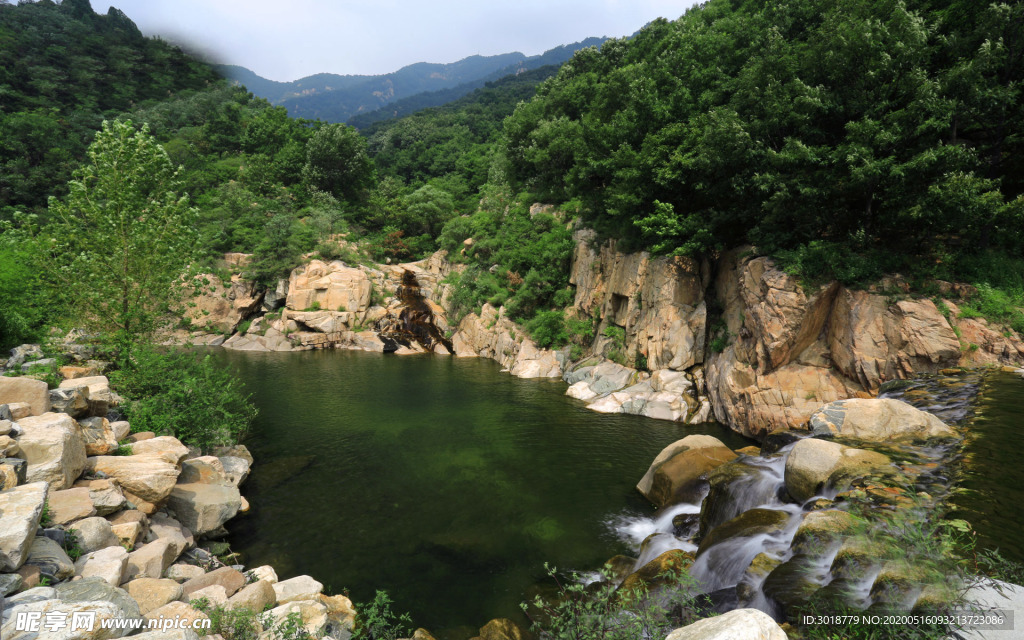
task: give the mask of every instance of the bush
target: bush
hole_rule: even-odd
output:
[[[128,401],[124,408],[134,431],[152,431],[158,434],[175,436],[185,444],[197,446],[205,452],[216,446],[235,444],[245,435],[257,411],[237,379],[229,369],[217,365],[209,355],[202,357],[193,352],[179,351],[162,353],[149,348],[139,348],[133,354],[132,359],[111,375],[111,382]]]
[[[353,640],[393,640],[410,635],[411,619],[407,613],[399,615],[394,613],[390,607],[393,603],[386,591],[377,591],[374,600],[368,603],[357,604],[355,608],[359,614]]]
[[[210,617],[211,624],[210,635],[220,635],[226,640],[307,640],[313,637],[304,629],[301,615],[297,612],[292,612],[284,619],[275,624],[270,615],[243,608],[227,608],[222,605],[213,605],[205,598],[200,598],[191,602],[193,607]]]
[[[526,331],[537,345],[542,348],[555,348],[563,346],[570,340],[563,311],[541,311],[532,319],[525,324]]]

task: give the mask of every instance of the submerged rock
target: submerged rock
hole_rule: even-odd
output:
[[[661,554],[627,577],[620,586],[620,590],[627,593],[639,589],[650,589],[660,586],[668,586],[676,583],[680,575],[694,562],[694,554],[678,549],[672,549]]]
[[[736,517],[714,528],[702,539],[697,552],[698,557],[714,546],[734,538],[751,537],[762,534],[778,532],[785,528],[790,516],[785,512],[772,509],[749,509]]]

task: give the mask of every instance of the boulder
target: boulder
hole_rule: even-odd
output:
[[[73,488],[64,490],[49,492],[49,511],[52,521],[56,524],[62,525],[95,515],[96,511],[91,499],[89,490],[85,488]]]
[[[226,522],[237,514],[241,505],[241,497],[237,487],[226,485],[191,483],[176,485],[171,492],[168,501],[168,507],[174,511],[179,521],[195,534],[200,535],[217,530]]]
[[[74,483],[74,488],[84,488],[88,490],[90,499],[98,516],[106,516],[124,509],[126,505],[126,500],[118,485],[116,480],[104,479],[96,479],[94,480],[80,480]]]
[[[108,379],[104,376],[90,376],[62,381],[59,386],[60,389],[67,389],[88,388],[89,413],[94,416],[104,417],[109,409],[110,405],[114,404],[114,397],[111,392]]]
[[[278,575],[272,566],[264,565],[250,570],[245,573],[251,574],[251,576],[257,580],[269,582],[271,585],[279,581]]]
[[[636,571],[627,576],[620,586],[620,591],[627,593],[640,589],[652,589],[678,580],[678,575],[684,571],[692,564],[694,557],[692,553],[678,549],[672,549],[662,553]]]
[[[214,456],[201,456],[183,461],[181,465],[181,470],[178,480],[179,484],[199,483],[204,484],[228,484],[224,468],[220,459]]]
[[[0,458],[16,458],[22,453],[15,439],[7,435],[0,435]]]
[[[187,596],[194,592],[212,585],[217,584],[223,586],[226,590],[229,597],[245,586],[246,582],[245,576],[236,569],[229,567],[223,567],[188,580],[183,584],[184,594]]]
[[[736,609],[722,615],[703,619],[672,631],[664,640],[787,640],[787,634],[770,616],[756,609]]]
[[[205,620],[209,617],[188,604],[178,601],[174,601],[155,609],[141,616],[147,620],[156,620],[175,619],[185,621],[189,627],[198,620]]]
[[[189,454],[189,449],[177,439],[171,436],[160,436],[136,442],[130,444],[133,455],[158,455],[170,463],[177,465],[181,463]]]
[[[250,462],[243,458],[234,456],[223,456],[219,458],[223,469],[226,481],[233,486],[238,487],[245,481],[249,474],[251,466]]]
[[[514,622],[506,618],[493,619],[480,629],[478,635],[479,640],[532,640],[533,636],[522,629]]]
[[[214,454],[222,459],[226,457],[233,457],[240,458],[247,462],[250,466],[254,463],[254,458],[245,445],[241,445],[214,447]]]
[[[126,583],[123,587],[127,592],[138,604],[142,616],[169,603],[180,599],[183,595],[182,586],[173,580],[167,579],[141,578]],[[263,609],[254,609],[255,612]]]
[[[90,456],[111,454],[118,449],[118,441],[108,419],[101,417],[92,417],[79,420],[81,431],[85,441],[86,453]]]
[[[659,453],[644,476],[637,485],[637,489],[655,505],[661,507],[679,502],[694,501],[700,497],[702,483],[710,471],[725,463],[737,458],[737,454],[730,450],[720,441],[712,436],[702,435],[690,435],[669,445]]]
[[[143,535],[143,526],[137,522],[128,522],[126,523],[111,525],[111,531],[117,538],[120,544],[130,549],[134,548]]]
[[[796,443],[790,453],[785,466],[785,484],[788,492],[794,499],[803,502],[819,494],[823,489],[842,488],[842,484],[872,472],[888,468],[891,463],[888,457],[880,453],[850,447],[833,442],[814,438],[807,438]]]
[[[9,403],[6,405],[11,417],[11,419],[15,421],[32,416],[33,414],[32,408],[30,404],[25,402],[19,402],[17,403]]]
[[[135,640],[224,640],[219,634],[214,636],[203,636],[201,639],[197,632],[190,629],[176,629],[164,631],[152,631],[144,632],[131,637]]]
[[[49,395],[51,411],[59,413],[65,413],[76,419],[84,418],[90,414],[89,391],[88,387],[81,387],[72,389],[53,389],[49,391]]]
[[[698,557],[716,545],[735,538],[744,538],[766,533],[774,533],[782,530],[788,522],[790,516],[785,512],[772,509],[755,508],[745,511],[739,515],[713,528],[701,540],[697,553]]]
[[[51,489],[58,490],[70,488],[86,466],[86,457],[85,444],[78,425],[69,415],[54,413],[45,413],[38,416],[22,419],[18,424],[22,434],[17,439],[27,465],[27,481],[32,482],[44,481],[49,483]]]
[[[853,439],[868,442],[922,441],[934,438],[953,438],[957,436],[955,430],[933,415],[899,400],[874,398],[876,399],[853,399],[834,402],[822,407],[811,416],[807,426],[813,434]]]
[[[30,406],[32,415],[38,416],[50,412],[50,402],[48,386],[46,382],[25,377],[0,377],[0,404],[26,403]]]
[[[87,469],[92,473],[100,472],[116,480],[123,489],[146,501],[154,504],[162,501],[171,493],[177,480],[179,471],[175,463],[170,462],[156,452],[138,455],[124,456],[96,456],[88,459]]]
[[[110,547],[120,547],[120,541],[117,535],[113,532],[111,524],[105,519],[101,517],[89,517],[76,522],[67,529],[75,533],[79,547],[84,554]]]
[[[34,539],[47,495],[47,483],[38,482],[21,486],[0,492],[0,557],[0,571],[15,571],[24,563],[28,556],[31,544]]]
[[[27,465],[25,460],[18,458],[0,458],[0,490],[9,490],[26,483]]]
[[[177,556],[195,545],[194,537],[191,531],[176,520],[160,514],[156,514],[149,520],[149,540],[160,539],[165,540],[170,543],[174,550],[174,555]]]
[[[174,552],[174,547],[169,541],[159,539],[142,546],[129,554],[124,577],[125,580],[133,580],[139,578],[161,578],[165,570],[173,563],[177,556]]]
[[[180,563],[170,566],[165,572],[165,576],[170,579],[180,583],[186,582],[204,575],[205,571],[201,567],[194,565]]]
[[[83,578],[100,577],[113,587],[119,586],[123,580],[129,555],[127,551],[122,547],[115,545],[85,554],[75,562],[75,573]]]
[[[228,601],[227,591],[224,586],[215,584],[202,588],[191,593],[187,597],[190,604],[198,600],[204,600],[214,607],[222,607],[226,605]]]
[[[369,306],[372,286],[366,274],[359,269],[349,267],[339,260],[328,263],[318,260],[312,260],[307,264],[292,271],[290,275],[286,300],[287,309],[293,311],[303,311],[316,307],[323,310],[357,312],[365,311]]]
[[[242,319],[254,313],[259,309],[263,295],[256,283],[244,280],[238,275],[232,275],[230,280],[223,280],[215,274],[200,274],[192,281],[200,285],[198,295],[191,295],[185,314],[192,324],[209,332],[228,334],[234,333]]]
[[[110,427],[114,434],[115,439],[119,442],[127,437],[130,433],[130,423],[126,421],[116,421],[110,423]]]
[[[6,609],[0,633],[2,637],[19,639],[52,638],[80,640],[104,640],[124,637],[131,631],[127,628],[121,629],[102,629],[103,625],[109,621],[133,617],[116,604],[110,601],[66,602],[55,599],[48,599],[15,605]],[[49,615],[59,620],[71,620],[83,615],[94,621],[92,632],[77,631],[73,635],[57,634],[50,635],[46,628],[41,626],[42,634],[27,634],[16,630],[19,618],[26,615],[38,615],[41,622],[45,621]]]
[[[270,610],[269,615],[276,625],[281,623],[294,613],[298,613],[303,621],[303,628],[313,637],[321,637],[328,622],[327,609],[325,605],[317,601],[293,601]]]
[[[228,603],[229,608],[245,608],[254,611],[263,611],[269,606],[274,606],[277,601],[277,595],[271,583],[263,580],[259,580],[255,582],[247,585],[229,598]]]
[[[294,601],[305,600],[316,600],[318,596],[322,593],[323,585],[308,575],[304,575],[275,583],[272,585],[276,595],[276,600],[278,604],[283,604]]]
[[[75,567],[63,548],[56,542],[45,536],[36,536],[31,543],[25,564],[37,567],[43,575],[49,577],[52,581],[57,582],[67,579],[75,575]]]

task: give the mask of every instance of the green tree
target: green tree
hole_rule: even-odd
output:
[[[178,173],[161,146],[150,136],[145,126],[139,131],[129,122],[105,122],[88,151],[89,163],[76,173],[76,178],[69,183],[69,194],[64,200],[50,199],[51,222],[41,230],[45,251],[41,264],[47,280],[65,299],[78,322],[108,335],[124,350],[150,337],[175,303],[186,293],[184,277],[194,248],[196,210],[189,207],[188,196],[179,192]]]
[[[310,184],[320,190],[331,193],[338,198],[351,202],[362,200],[374,181],[374,168],[367,151],[367,143],[353,128],[338,124],[331,124],[321,128],[311,137],[306,146],[306,163],[303,169],[303,175]]]

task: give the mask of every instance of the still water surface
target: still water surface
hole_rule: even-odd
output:
[[[518,604],[535,593],[545,576],[545,561],[561,569],[593,570],[613,555],[630,552],[613,527],[622,517],[654,513],[634,487],[654,457],[665,445],[693,433],[710,433],[735,449],[752,443],[716,424],[691,427],[634,416],[597,414],[564,395],[565,384],[556,380],[521,380],[504,373],[492,360],[421,356],[395,356],[349,351],[258,353],[224,351],[217,355],[237,367],[261,411],[247,444],[257,462],[243,490],[253,509],[230,524],[232,546],[247,566],[274,565],[282,579],[307,573],[335,592],[347,590],[357,603],[372,599],[375,589],[386,589],[402,611],[411,611],[414,623],[448,639],[469,637],[491,617],[519,617]]]

